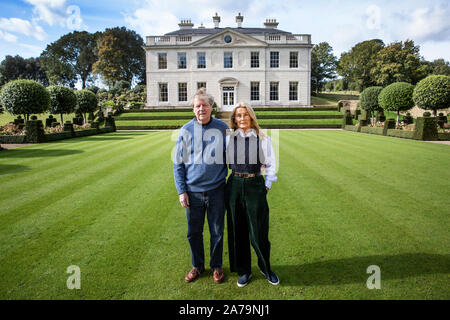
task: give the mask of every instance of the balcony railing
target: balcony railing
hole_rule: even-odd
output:
[[[191,35],[181,35],[177,36],[173,35],[174,36],[146,36],[146,46],[171,45],[185,45],[198,40],[202,38],[201,36],[195,36],[195,40]],[[269,43],[278,44],[311,44],[311,35],[307,34],[267,34],[264,36],[264,40]]]

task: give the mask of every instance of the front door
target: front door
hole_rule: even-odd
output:
[[[222,90],[222,110],[225,111],[231,111],[233,110],[234,102],[234,87],[232,86],[228,86],[230,87],[223,87]]]

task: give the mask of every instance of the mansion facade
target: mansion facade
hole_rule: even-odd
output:
[[[192,98],[198,88],[203,87],[214,96],[219,111],[231,111],[234,105],[242,101],[254,106],[278,107],[283,106],[310,106],[311,50],[311,36],[295,34],[277,29],[277,20],[266,20],[263,28],[242,28],[243,16],[236,16],[237,28],[219,28],[220,18],[217,14],[213,18],[215,28],[194,27],[190,20],[183,20],[179,25],[180,29],[161,36],[148,36],[144,47],[146,54],[147,98],[146,107],[155,108],[191,107]]]

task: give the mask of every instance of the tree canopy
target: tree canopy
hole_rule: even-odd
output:
[[[77,103],[77,98],[75,94],[73,89],[61,86],[53,85],[55,86],[49,86],[47,89],[50,95],[50,100],[51,102],[49,110],[51,114],[60,114],[61,118],[61,124],[63,124],[63,114],[67,114],[72,112],[75,110]]]
[[[321,42],[313,47],[311,54],[311,84],[313,91],[319,92],[324,85],[324,79],[334,79],[336,76],[336,69],[337,59],[333,53],[333,48],[326,42]]]
[[[58,84],[73,87],[78,79],[81,80],[83,90],[86,86],[86,82],[92,77],[92,69],[93,65],[97,59],[97,42],[101,34],[100,32],[92,33],[75,31],[65,35],[56,41],[48,45],[46,49],[41,53],[40,59],[52,84]]]
[[[371,69],[375,67],[375,58],[377,54],[384,46],[383,40],[373,39],[358,43],[354,46],[348,52],[344,52],[341,56],[337,68],[338,74],[342,76],[349,83],[355,83],[360,92],[361,91],[368,87],[376,85],[371,74]]]
[[[124,80],[132,83],[134,79],[138,82],[145,82],[145,53],[142,47],[144,44],[142,37],[132,30],[128,30],[124,27],[120,28],[116,27],[111,29],[106,29],[98,43],[98,60],[94,65],[93,69],[94,73],[99,74],[107,83],[110,87],[114,86],[117,81]]]
[[[421,62],[419,52],[419,46],[415,46],[413,40],[407,40],[404,42],[395,42],[383,48],[376,54],[375,61],[375,65],[371,70],[371,74],[377,85],[386,86],[395,82],[407,82],[413,84],[415,84],[426,76],[426,67]]]
[[[396,123],[398,126],[399,118],[399,111],[405,111],[411,109],[414,105],[413,98],[413,94],[414,86],[409,83],[403,82],[397,82],[389,85],[382,90],[381,91],[378,96],[378,100],[379,106],[385,110],[392,111],[397,111],[397,116]]]
[[[49,81],[46,75],[45,71],[41,66],[40,60],[37,58],[31,58],[25,59],[18,55],[14,56],[7,55],[0,65],[0,86],[1,86],[10,81],[18,79],[26,79],[33,80],[39,82],[45,86],[49,85]]]
[[[27,120],[30,114],[38,114],[46,112],[50,106],[50,95],[43,85],[33,80],[24,80],[21,79],[8,82],[2,89],[0,95],[0,103],[4,106],[5,110],[14,115],[23,114]]]
[[[434,116],[436,116],[437,110],[446,108],[450,106],[450,76],[440,75],[431,75],[426,78],[422,80],[418,83],[414,89],[413,95],[413,99],[415,103],[421,108],[429,110],[433,110]]]

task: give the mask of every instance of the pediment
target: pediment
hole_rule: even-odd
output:
[[[236,31],[228,28],[220,32],[206,37],[198,40],[190,45],[192,46],[213,47],[218,47],[216,46],[225,47],[235,47],[246,46],[244,47],[252,46],[256,46],[260,47],[263,46],[267,46],[267,43],[253,37]],[[227,35],[232,39],[228,44],[226,40]]]

